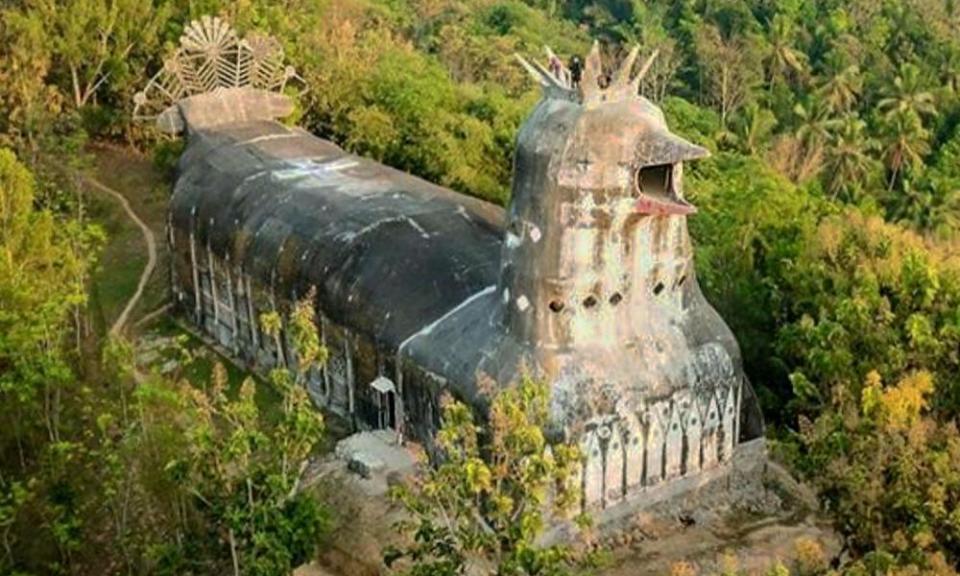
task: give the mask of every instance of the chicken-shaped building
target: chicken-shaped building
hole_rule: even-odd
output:
[[[223,21],[207,18],[188,27],[179,50],[136,99],[138,117],[156,117],[161,129],[187,134],[169,214],[173,293],[181,312],[239,358],[260,369],[290,361],[285,341],[264,336],[256,320],[263,312],[288,309],[291,301],[313,295],[321,336],[332,356],[325,367],[310,375],[310,391],[318,403],[348,416],[360,427],[387,428],[429,444],[439,424],[441,395],[449,393],[482,409],[491,385],[508,387],[526,369],[551,384],[553,434],[583,447],[582,496],[587,509],[606,508],[725,467],[741,442],[763,435],[756,400],[744,375],[736,340],[698,288],[686,219],[696,211],[682,196],[683,163],[708,153],[670,132],[661,111],[637,92],[646,64],[634,75],[635,50],[602,89],[599,49],[588,55],[579,85],[535,63],[521,62],[543,86],[544,95],[518,134],[510,205],[506,211],[363,158],[278,121],[294,108],[282,88],[295,77],[276,42],[262,37],[239,38]]]

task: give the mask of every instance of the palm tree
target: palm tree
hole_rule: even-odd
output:
[[[902,174],[905,168],[916,169],[922,165],[923,156],[929,152],[929,132],[924,128],[921,118],[913,109],[906,109],[886,116],[883,127],[887,143],[884,150],[886,165],[890,173],[888,184],[888,190],[892,190],[894,183]]]
[[[803,104],[797,104],[793,110],[798,124],[794,132],[781,137],[768,159],[782,173],[795,182],[802,182],[815,177],[822,172],[824,146],[838,121],[831,117],[822,100],[812,97]]]
[[[777,124],[777,119],[771,111],[761,107],[756,102],[751,102],[734,119],[731,130],[728,134],[734,145],[738,147],[741,152],[750,155],[756,154],[766,149],[773,131]]]
[[[856,104],[862,90],[863,82],[860,68],[856,65],[851,65],[835,74],[819,88],[818,93],[832,113],[838,114],[850,111]]]
[[[906,113],[914,113],[920,119],[925,115],[933,115],[937,113],[935,106],[934,97],[931,92],[923,90],[920,70],[917,66],[908,63],[901,66],[900,70],[888,92],[886,97],[880,100],[878,107],[885,115],[888,120],[892,119],[894,116]]]
[[[956,238],[960,227],[960,189],[948,182],[942,182],[936,187],[936,194],[930,217],[929,229],[940,237],[946,239]]]
[[[791,74],[800,74],[805,71],[807,63],[807,55],[794,47],[796,33],[793,21],[789,19],[783,14],[776,14],[771,22],[768,39],[769,49],[765,62],[767,69],[769,86],[771,90],[777,82]]]
[[[822,148],[824,144],[829,138],[832,130],[839,126],[839,120],[832,116],[831,111],[824,100],[814,97],[803,104],[797,104],[793,110],[800,122],[795,135],[809,151]]]
[[[957,95],[960,91],[960,48],[951,45],[947,50],[944,60],[941,64],[940,73],[941,84],[952,94]]]
[[[865,134],[866,123],[854,114],[842,119],[837,129],[831,132],[828,137],[825,163],[826,187],[835,199],[841,195],[848,201],[855,201],[858,193],[869,176],[876,163],[868,153],[876,147],[876,142]]]

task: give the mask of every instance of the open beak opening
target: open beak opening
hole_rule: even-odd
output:
[[[636,200],[634,209],[637,213],[651,215],[688,215],[696,213],[697,209],[683,198],[680,189],[681,184],[682,164],[662,164],[642,167],[638,172],[636,186]]]

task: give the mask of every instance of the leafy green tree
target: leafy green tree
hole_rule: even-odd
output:
[[[20,450],[37,423],[42,422],[49,440],[54,443],[60,439],[60,419],[63,388],[71,382],[71,371],[62,346],[70,328],[64,322],[74,307],[82,305],[86,299],[85,287],[78,281],[83,270],[90,265],[89,257],[100,237],[95,230],[83,228],[74,222],[59,223],[51,212],[34,208],[35,182],[32,175],[9,150],[0,149],[0,368],[0,392],[3,396],[13,438]]]
[[[275,368],[270,375],[271,384],[282,396],[281,420],[273,427],[265,423],[255,400],[256,382],[249,378],[241,384],[237,398],[230,398],[226,391],[227,379],[225,370],[220,366],[214,371],[212,383],[205,392],[191,387],[185,389],[191,416],[186,432],[190,442],[189,455],[170,465],[182,469],[187,488],[198,502],[198,509],[213,527],[220,527],[224,545],[228,548],[234,574],[271,574],[288,573],[312,553],[325,522],[323,512],[315,500],[300,490],[300,483],[310,452],[319,440],[323,429],[322,417],[312,404],[305,387],[298,381],[326,355],[319,343],[313,327],[312,301],[306,300],[296,305],[291,321],[296,362],[292,372],[285,367]]]
[[[743,153],[749,155],[756,155],[765,152],[769,144],[773,132],[777,124],[776,118],[772,112],[754,103],[750,103],[737,115],[731,123],[731,129],[728,136],[732,144]]]
[[[903,375],[894,385],[885,385],[877,372],[869,372],[859,395],[850,395],[845,389],[834,395],[834,407],[812,422],[804,421],[801,426],[801,439],[804,450],[801,465],[808,471],[817,470],[810,477],[826,496],[838,521],[850,535],[849,541],[854,549],[870,551],[861,566],[888,556],[889,567],[884,573],[897,573],[897,566],[910,565],[930,570],[944,569],[955,564],[960,553],[960,464],[960,439],[955,422],[941,423],[930,416],[929,401],[935,390],[932,375],[922,371]],[[852,574],[860,573],[855,565],[848,568]]]
[[[838,120],[831,116],[823,100],[810,96],[806,102],[795,104],[793,111],[793,123],[795,127],[793,134],[784,134],[770,155],[773,166],[794,182],[805,183],[813,179],[822,172],[826,145],[831,133],[838,124]]]
[[[17,559],[14,546],[18,544],[17,535],[14,529],[18,517],[22,512],[29,501],[34,498],[35,483],[30,481],[10,480],[3,477],[0,481],[0,543],[3,549],[3,555],[0,559],[0,567],[7,568],[16,564]]]
[[[72,312],[86,301],[85,285],[79,280],[88,268],[100,236],[97,231],[37,206],[37,186],[34,176],[8,149],[0,149],[0,398],[4,404],[6,423],[0,427],[0,453],[7,456],[0,479],[3,541],[8,548],[0,566],[3,571],[26,559],[14,553],[13,543],[24,541],[18,525],[24,514],[39,514],[46,524],[42,536],[49,536],[56,550],[44,565],[70,566],[81,542],[79,536],[84,518],[70,481],[70,460],[83,454],[82,445],[73,440],[68,401],[78,392],[66,343],[71,331],[68,321]]]
[[[785,311],[777,340],[780,358],[793,368],[792,379],[795,385],[813,382],[823,403],[837,386],[842,386],[855,396],[867,373],[875,369],[884,380],[895,380],[911,369],[927,369],[938,380],[937,406],[949,411],[959,405],[955,357],[950,351],[960,332],[952,307],[960,295],[957,271],[946,252],[895,226],[850,210],[840,216],[824,220],[807,240],[804,252],[784,269],[778,285],[792,288],[780,297],[791,304]]]
[[[572,445],[548,442],[543,430],[548,426],[548,387],[526,375],[516,385],[500,390],[492,399],[489,410],[489,423],[485,429],[477,424],[469,406],[450,400],[444,405],[442,426],[436,437],[441,461],[412,486],[399,485],[392,493],[404,506],[411,519],[399,523],[398,529],[412,537],[412,542],[401,549],[389,549],[385,558],[389,567],[402,558],[409,562],[403,573],[418,576],[435,576],[485,573],[506,576],[571,574],[578,561],[577,555],[566,545],[543,545],[539,540],[544,534],[547,518],[564,519],[578,504],[578,487],[574,479],[580,460],[579,450]]]
[[[941,85],[945,87],[953,97],[960,95],[960,45],[953,43],[949,43],[946,48],[946,52],[938,71]]]
[[[771,416],[778,415],[790,390],[784,365],[773,348],[777,326],[784,320],[780,315],[787,298],[783,293],[788,285],[777,275],[780,266],[798,259],[824,208],[819,202],[756,158],[727,153],[699,162],[685,181],[687,196],[700,210],[696,218],[690,220],[691,235],[697,244],[696,261],[698,281],[711,302],[734,330],[743,351],[747,371],[759,385],[758,393]]]
[[[754,38],[737,36],[725,37],[717,26],[703,25],[697,30],[696,45],[697,58],[702,73],[704,85],[703,98],[716,108],[720,116],[721,123],[725,126],[729,117],[754,97],[753,91],[761,81],[759,70],[760,51]]]
[[[158,47],[158,34],[168,15],[168,3],[156,4],[149,0],[30,0],[22,7],[29,16],[40,20],[48,32],[55,64],[62,67],[62,72],[68,79],[73,104],[77,109],[86,106],[110,79],[119,80],[116,76],[124,73],[125,61],[135,49],[152,51]]]
[[[27,160],[35,160],[43,142],[51,131],[62,106],[62,98],[58,89],[45,82],[51,66],[52,55],[43,22],[14,9],[0,10],[0,87],[0,144],[30,155]]]
[[[830,137],[831,133],[839,124],[838,119],[832,116],[824,100],[813,97],[805,104],[799,104],[795,107],[794,112],[798,121],[798,125],[795,134],[809,154],[820,153]]]

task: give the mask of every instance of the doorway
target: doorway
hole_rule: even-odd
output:
[[[394,384],[390,379],[383,376],[378,376],[370,385],[374,390],[376,401],[377,418],[376,425],[378,429],[385,429],[396,430],[396,392]]]

